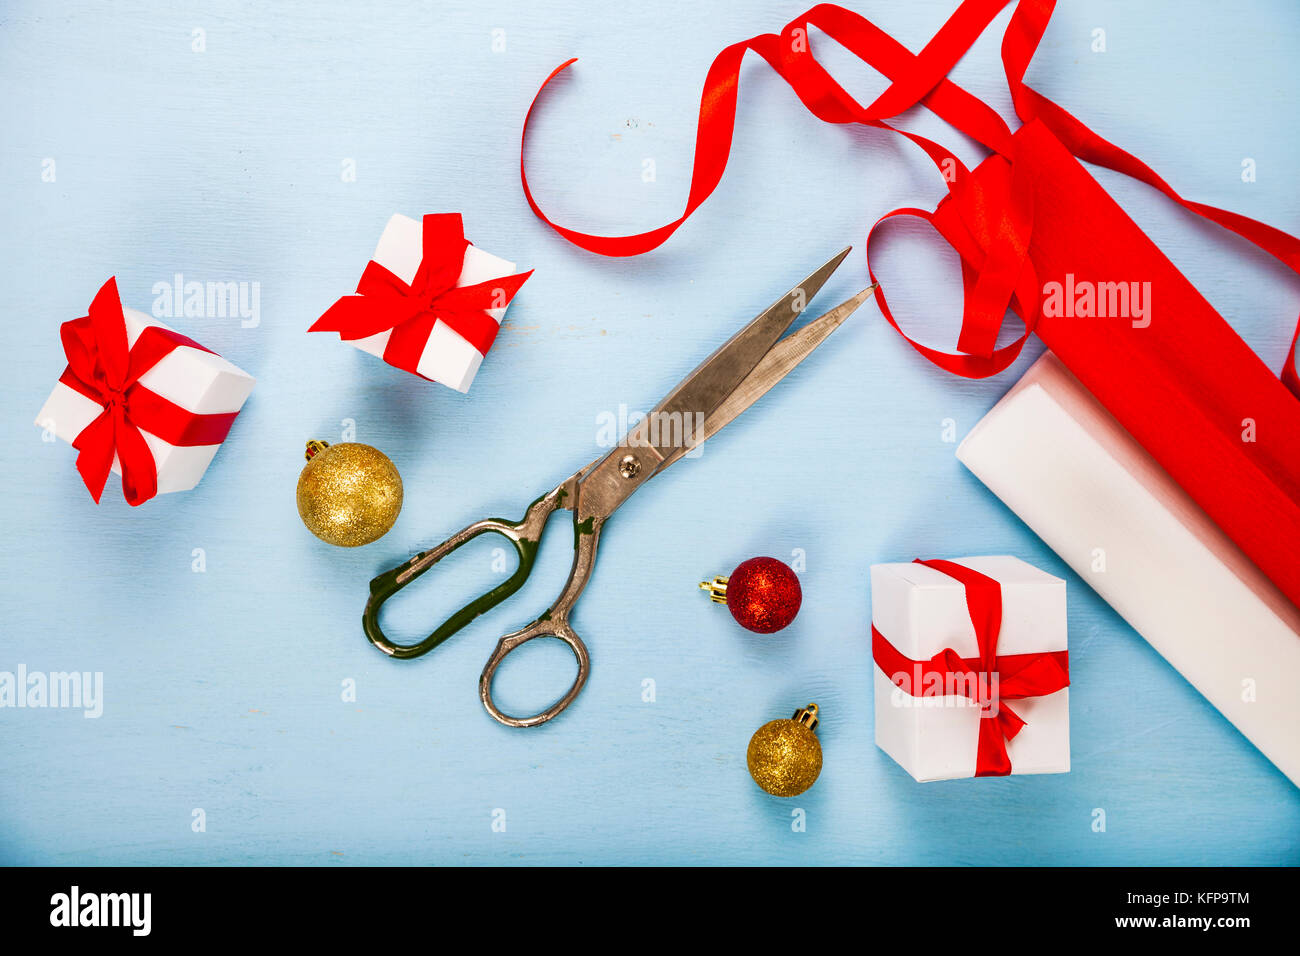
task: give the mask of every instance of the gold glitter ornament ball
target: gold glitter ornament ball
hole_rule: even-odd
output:
[[[749,771],[757,784],[765,791],[776,796],[791,797],[801,794],[810,788],[818,778],[822,765],[822,751],[815,731],[818,721],[819,708],[814,702],[805,707],[797,710],[791,719],[779,719],[768,722],[756,731],[749,742],[747,757]]]
[[[403,487],[399,473],[389,458],[373,447],[359,443],[343,443],[332,445],[319,441],[307,442],[306,456],[308,460],[299,477],[296,494],[298,511],[305,526],[317,537],[333,545],[344,547],[356,547],[375,541],[389,531],[399,515],[403,501]]]

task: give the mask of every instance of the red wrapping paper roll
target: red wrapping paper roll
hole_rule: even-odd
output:
[[[1028,255],[1040,290],[1052,282],[1096,289],[1110,283],[1149,282],[1148,314],[1140,318],[1041,314],[1033,330],[1107,409],[1291,600],[1300,607],[1300,565],[1293,552],[1300,539],[1300,402],[1043,124],[1034,120],[1014,135],[1016,165],[1024,164],[1016,188],[1027,189],[1034,220]],[[961,236],[965,223],[978,215],[973,197],[1004,197],[1012,192],[1012,164],[995,155],[972,172],[978,188],[945,199],[932,216],[934,227],[949,238]],[[980,248],[955,242],[966,269],[975,270]]]
[[[1101,319],[1042,315],[1036,333],[1090,391],[1294,603],[1300,606],[1300,428],[1300,402],[1121,208],[1042,124],[1030,123],[1017,134],[1017,161],[1030,165],[1036,224],[1030,255],[1041,282],[1064,281],[1067,271],[1078,282],[1150,281],[1149,325],[1137,326],[1126,318]]]

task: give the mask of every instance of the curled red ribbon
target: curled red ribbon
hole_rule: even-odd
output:
[[[932,682],[926,678],[939,678],[940,686],[953,689],[981,705],[975,777],[1007,775],[1013,771],[1005,742],[1015,737],[1026,724],[1004,701],[1044,696],[1069,686],[1068,651],[1046,652],[1001,656],[996,653],[1003,613],[1000,582],[952,561],[918,559],[914,562],[930,567],[962,582],[979,652],[977,658],[961,658],[953,648],[946,648],[926,661],[916,661],[904,656],[872,625],[873,659],[896,686],[913,696],[922,696],[923,688]],[[991,700],[987,697],[991,688],[996,697]]]
[[[465,237],[460,213],[424,215],[422,222],[422,261],[410,285],[380,264],[370,260],[359,282],[356,294],[340,298],[307,331],[337,331],[343,340],[356,340],[391,330],[383,358],[390,364],[419,376],[418,364],[436,321],[442,321],[486,357],[500,326],[487,310],[507,306],[532,271],[465,286],[457,287],[469,242]]]
[[[194,414],[140,384],[137,380],[181,345],[216,354],[181,334],[156,326],[146,327],[130,347],[115,276],[101,287],[85,316],[62,324],[60,334],[68,365],[59,381],[103,406],[103,410],[71,442],[79,452],[76,466],[95,503],[99,502],[115,457],[120,461],[124,498],[135,507],[157,494],[157,466],[141,430],[146,431],[174,446],[220,445],[238,413]]]
[[[827,123],[867,125],[898,132],[922,148],[941,171],[953,205],[947,216],[912,208],[897,209],[881,219],[907,215],[929,220],[962,255],[965,302],[959,354],[944,353],[907,339],[926,359],[965,377],[985,377],[1007,368],[1019,354],[1038,318],[1039,293],[1026,256],[1033,227],[1032,200],[1016,156],[1015,137],[995,110],[947,78],[947,74],[997,14],[1014,0],[965,0],[921,52],[916,55],[864,18],[834,4],[821,3],[787,24],[779,35],[765,34],[726,47],[709,66],[701,98],[690,191],[681,217],[654,230],[627,236],[597,236],[562,227],[543,214],[527,182],[523,152],[529,123],[543,90],[575,60],[564,62],[546,78],[527,112],[522,132],[520,172],[525,197],[535,214],[561,235],[581,248],[606,256],[635,256],[660,246],[713,193],[725,169],[732,143],[741,63],[747,50],[759,54],[788,84],[808,110]],[[1094,133],[1066,111],[1025,84],[1023,78],[1054,9],[1055,0],[1019,0],[1002,43],[1002,57],[1016,112],[1024,123],[1042,122],[1075,156],[1144,181],[1194,213],[1234,231],[1300,273],[1300,239],[1239,214],[1185,199],[1140,160]],[[994,152],[996,161],[1011,164],[1011,189],[993,193],[942,145],[883,122],[919,103]],[[809,40],[809,26],[815,26],[888,78],[891,85],[865,108],[848,94],[813,57]],[[994,349],[999,326],[1012,303],[1026,325],[1023,334],[1006,347]],[[1297,356],[1298,324],[1281,377],[1290,390],[1300,396]],[[882,292],[875,296],[887,320],[901,333]]]

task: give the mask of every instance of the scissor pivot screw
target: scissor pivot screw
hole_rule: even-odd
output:
[[[638,458],[632,454],[628,454],[621,458],[619,462],[619,471],[622,477],[626,479],[630,479],[635,477],[641,472],[641,464]]]

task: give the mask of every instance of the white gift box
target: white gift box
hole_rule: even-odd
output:
[[[1300,612],[1064,366],[1048,352],[974,428],[959,447],[956,456],[1298,786],[1300,779]]]
[[[253,389],[255,379],[219,355],[181,344],[138,379],[139,384],[195,414],[238,413]],[[141,433],[157,466],[157,490],[159,494],[192,489],[201,479],[220,445],[175,446],[142,428]],[[70,444],[104,410],[102,405],[62,382],[58,381],[34,422]],[[146,327],[155,326],[171,331],[176,331],[139,311],[123,307],[128,346],[133,346]],[[121,475],[120,462],[115,454],[112,472]]]
[[[484,357],[473,345],[439,319],[435,324],[423,349],[417,368],[419,374],[463,393],[467,393]],[[397,213],[390,219],[381,236],[372,259],[409,285],[414,280],[423,258],[423,236],[421,222]],[[470,244],[466,249],[462,270],[456,285],[461,287],[513,275],[516,265]],[[386,330],[371,336],[345,341],[379,358],[383,357],[392,330]],[[508,309],[503,307],[485,310],[499,325]]]
[[[981,707],[961,693],[912,695],[875,664],[874,679],[876,743],[919,782],[975,776]],[[899,653],[913,661],[927,661],[949,647],[964,659],[979,658],[979,649],[962,582],[936,569],[918,563],[890,563],[871,566],[872,624]],[[1002,595],[1002,623],[996,647],[997,656],[1067,651],[1066,582],[1012,556],[984,556],[951,559],[1000,583]],[[1044,696],[1002,701],[997,705],[1010,708],[1027,723],[1006,745],[1014,774],[1069,772],[1070,764],[1068,686]]]

